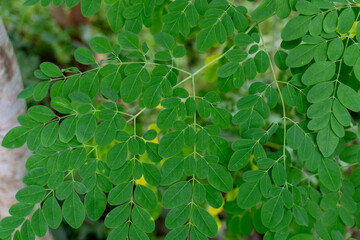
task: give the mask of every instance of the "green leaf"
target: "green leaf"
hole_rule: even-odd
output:
[[[41,202],[44,198],[46,194],[46,190],[42,187],[41,186],[31,185],[32,186],[27,186],[19,190],[16,194],[16,199],[20,202],[31,204],[33,204]]]
[[[125,19],[133,19],[137,17],[138,17],[144,6],[142,3],[136,3],[129,6],[129,7],[124,10],[123,15]]]
[[[167,215],[165,220],[165,224],[167,228],[172,229],[178,228],[179,227],[185,223],[189,219],[190,215],[190,205],[186,204],[175,208],[171,210],[170,211]]]
[[[28,133],[32,130],[21,126],[17,126],[9,131],[5,136],[1,144],[3,147],[11,149],[18,148],[24,145],[26,141]]]
[[[212,26],[202,30],[197,36],[196,41],[196,49],[197,49],[201,52],[203,52],[207,50],[213,46],[215,44],[216,40],[215,31],[213,27]]]
[[[345,64],[349,66],[353,66],[356,64],[360,54],[360,50],[358,45],[357,44],[353,44],[345,49],[344,55],[343,59]],[[355,67],[354,69],[355,75],[358,79],[358,67]]]
[[[57,120],[46,125],[43,129],[41,133],[41,143],[43,146],[48,147],[54,144],[57,139],[58,132],[59,126]]]
[[[82,12],[83,16],[88,17],[93,15],[98,12],[101,6],[101,0],[82,0],[81,3],[81,14]]]
[[[239,67],[239,64],[236,62],[230,62],[225,64],[218,69],[218,76],[222,78],[224,78],[228,77],[232,75],[236,72]]]
[[[104,146],[108,145],[115,139],[116,133],[114,130],[115,128],[115,123],[112,119],[110,120],[106,120],[96,127],[95,134],[94,132],[95,142],[100,146]]]
[[[10,207],[9,211],[10,215],[14,216],[15,217],[25,217],[30,214],[33,210],[34,206],[33,204],[20,203],[16,203]]]
[[[265,203],[261,209],[261,220],[264,225],[265,226],[271,229],[275,227],[275,226],[279,224],[284,216],[284,209],[282,199],[279,195],[269,200]]]
[[[118,40],[122,48],[123,47],[125,49],[132,49],[130,50],[138,49],[139,47],[139,40],[136,34],[133,33],[128,31],[122,31],[118,36]]]
[[[211,185],[215,188],[223,192],[230,192],[233,186],[233,181],[230,173],[222,166],[218,164],[209,164],[209,173],[208,180],[210,184]]]
[[[59,172],[55,172],[53,173],[49,176],[48,183],[48,187],[52,189],[55,189],[63,182],[64,178],[64,177],[63,173]]]
[[[44,237],[46,235],[48,227],[48,225],[46,221],[43,213],[41,209],[40,208],[36,210],[31,217],[31,227],[34,232],[36,236],[40,237]]]
[[[99,219],[102,215],[105,210],[107,201],[106,198],[105,194],[103,193],[99,187],[95,187],[93,190],[86,194],[85,199],[85,204],[87,215],[91,220],[95,221]]]
[[[35,240],[35,236],[31,227],[30,221],[27,219],[23,224],[20,231],[21,239],[24,239]]]
[[[335,73],[335,62],[325,61],[320,61],[322,62],[317,62],[313,64],[306,70],[301,79],[304,84],[310,86],[308,85],[313,85],[322,82],[330,80],[333,77]]]
[[[39,122],[45,122],[49,121],[55,117],[56,116],[53,111],[51,111],[48,107],[41,105],[35,105],[37,106],[33,106],[28,109],[28,115],[33,119]]]
[[[239,193],[236,200],[238,206],[243,209],[248,209],[257,204],[260,200],[262,196],[260,190],[259,183],[257,182],[246,182],[241,185],[239,189]]]
[[[318,239],[313,236],[314,235],[307,234],[301,233],[303,234],[298,234],[290,238],[289,240],[315,240]]]
[[[157,125],[160,129],[165,130],[171,128],[176,120],[177,114],[176,108],[172,108],[170,109],[166,109],[160,112],[157,118]],[[176,99],[178,99],[177,97]]]
[[[303,37],[308,31],[308,27],[312,18],[313,17],[307,16],[296,16],[289,21],[284,28],[281,34],[281,38],[285,41],[290,41]]]
[[[143,229],[138,227],[135,225],[131,225],[129,229],[129,239],[138,240],[149,240],[148,236],[146,234],[143,230]]]
[[[36,84],[33,94],[33,97],[35,101],[39,101],[43,100],[46,96],[48,92],[50,85],[50,81],[45,81],[47,82],[41,82]]]
[[[334,87],[334,83],[332,82],[325,82],[317,84],[311,88],[307,95],[307,100],[311,103],[316,103],[325,100],[330,97],[333,92]]]
[[[61,123],[59,129],[59,140],[65,143],[69,142],[75,135],[76,127],[76,117],[72,116],[64,119]]]
[[[193,228],[192,229],[190,233],[190,238],[196,240],[207,240],[208,238],[195,227]]]
[[[275,184],[279,186],[281,186],[285,184],[286,182],[286,171],[282,163],[278,163],[274,165],[272,169],[272,178]]]
[[[129,151],[132,155],[136,155],[139,154],[139,145],[138,141],[134,138],[130,138],[130,140],[128,142],[128,147]]]
[[[38,167],[38,168],[31,169],[29,172],[27,172],[23,178],[23,182],[27,185],[37,185],[42,186],[46,184],[49,178],[49,174],[47,170],[46,169],[42,167]]]
[[[1,228],[0,229],[5,230],[11,230],[10,234],[9,234],[10,236],[13,231],[13,230],[21,225],[24,220],[24,218],[20,218],[11,216],[6,216],[8,217],[5,217],[1,220],[0,225]]]
[[[298,94],[294,87],[291,86],[291,85],[287,85],[283,88],[282,93],[285,104],[286,104],[290,106],[296,106],[297,100],[297,96]]]
[[[200,150],[204,150],[208,148],[210,141],[210,139],[208,133],[203,129],[200,129],[196,135],[196,147],[200,149]],[[192,165],[191,167],[193,167]]]
[[[356,112],[360,111],[360,97],[358,93],[352,88],[344,84],[340,83],[338,87],[337,94],[337,96],[340,102],[347,108],[352,111]]]
[[[124,24],[124,20],[122,14],[124,7],[121,1],[117,1],[116,3],[110,6],[107,12],[107,19],[111,29],[113,32],[117,32],[120,31]]]
[[[252,151],[252,147],[254,146],[251,146],[251,148],[247,148],[241,149],[237,151],[232,155],[228,165],[228,169],[231,171],[237,171],[243,168],[249,163]]]
[[[176,46],[173,50],[173,56],[176,58],[180,58],[185,56],[186,54],[186,48],[183,46]]]
[[[315,50],[315,48],[319,45],[303,44],[296,47],[291,51],[286,59],[286,64],[287,66],[295,68],[295,67],[299,67],[303,66],[307,64],[313,59]]]
[[[79,147],[81,148],[78,148],[73,151],[72,152],[70,156],[69,161],[71,168],[76,169],[80,168],[85,162],[86,160],[87,154],[85,148]]]
[[[255,41],[247,34],[243,33],[240,33],[236,35],[234,40],[235,44],[239,47],[246,47]]]
[[[77,193],[73,192],[72,193],[64,202],[62,208],[62,212],[65,220],[71,227],[76,229],[80,227],[82,224],[85,218],[85,209]]]
[[[309,31],[310,35],[315,36],[319,35],[321,33],[323,25],[322,27],[322,25],[324,16],[321,14],[317,15],[319,16],[314,17],[311,21],[309,25]]]
[[[81,0],[65,0],[66,7],[71,8],[77,5],[80,1]]]
[[[157,204],[157,198],[155,194],[151,189],[147,187],[142,185],[138,185],[135,190],[134,196],[137,203],[143,207],[147,209],[152,210],[156,208]]]
[[[110,43],[108,39],[104,37],[95,37],[91,39],[89,43],[90,44],[90,48],[96,53],[100,54],[104,54],[112,52],[112,49]]]
[[[337,120],[344,126],[349,126],[351,121],[351,117],[349,113],[345,107],[343,107],[337,99],[335,99],[333,105],[333,113]]]
[[[181,178],[183,174],[183,167],[184,163],[183,158],[179,157],[172,157],[174,158],[167,159],[162,166],[161,171],[161,185],[169,185],[175,182]]]
[[[208,150],[210,154],[219,157],[220,162],[224,163],[228,162],[231,156],[231,149],[230,149],[228,141],[227,141],[223,138],[215,136],[211,136],[210,138],[210,142]]]
[[[99,88],[99,77],[98,73],[94,72],[87,72],[89,73],[85,73],[81,78],[79,82],[79,91],[84,93],[92,99],[93,98],[98,94]]]
[[[303,0],[301,0],[296,3],[296,10],[300,13],[306,15],[313,15],[319,12],[320,10],[320,9],[316,4]]]
[[[232,118],[232,116],[230,112],[224,109],[216,107],[212,107],[210,110],[212,119],[213,122],[221,128],[224,129],[228,128],[231,124]]]
[[[174,208],[179,206],[183,204],[190,199],[192,191],[192,189],[190,183],[186,181],[182,181],[171,186],[164,194],[162,200],[162,206],[165,208]]]
[[[321,130],[320,130],[317,136],[316,140],[319,148],[324,157],[329,157],[335,150],[338,144],[339,140],[339,139],[334,133],[331,129],[330,126],[328,126]]]
[[[139,96],[141,92],[142,86],[142,82],[140,77],[139,74],[133,74],[135,75],[131,75],[122,80],[120,91],[121,98],[122,98],[124,102],[129,103],[130,103],[136,100]]]
[[[115,229],[110,232],[107,239],[110,240],[126,239],[128,236],[128,231],[129,227],[128,224],[122,224],[122,225]]]
[[[109,228],[114,228],[119,227],[124,224],[124,223],[129,217],[130,213],[130,209],[129,204],[125,204],[117,207],[110,211],[107,215],[104,222],[105,226]]]
[[[152,164],[147,163],[143,163],[143,173],[145,181],[151,185],[156,186],[160,184],[161,180],[161,176],[160,172],[157,167]]]
[[[192,215],[192,219],[194,224],[199,230],[201,232],[207,236],[210,237],[214,237],[217,233],[217,225],[213,217],[205,210],[204,209],[197,206],[195,206]]]
[[[296,223],[303,226],[308,226],[308,216],[306,210],[304,208],[297,205],[295,205],[293,209],[293,213],[295,218]]]
[[[144,139],[150,141],[156,138],[157,134],[156,130],[153,129],[149,129],[143,136]]]
[[[69,95],[69,97],[73,102],[78,103],[83,103],[87,104],[91,103],[91,98],[87,95],[85,93],[78,91],[74,91],[76,92],[71,92]],[[90,105],[85,105],[84,108],[84,112],[82,113],[86,113],[90,111]]]
[[[297,124],[290,127],[287,132],[287,137],[288,145],[295,150],[299,148],[302,143],[305,136],[303,130]]]
[[[60,6],[64,1],[65,0],[53,0],[53,5],[56,7]]]
[[[48,62],[44,62],[40,64],[40,68],[43,73],[49,77],[53,77],[54,78],[64,76],[59,68],[59,67],[52,63]]]
[[[274,57],[274,61],[277,67],[281,70],[287,70],[288,68],[288,66],[286,64],[286,59],[288,55],[286,52],[282,51],[278,50],[280,51],[277,51]]]
[[[108,199],[109,204],[113,205],[117,205],[121,204],[130,199],[131,196],[133,192],[133,190],[132,186],[130,182],[126,182],[120,184],[114,188],[109,192]]]
[[[87,48],[80,47],[82,48],[77,48],[74,53],[74,56],[77,62],[78,62],[85,65],[90,65],[96,62],[96,61],[92,52]]]
[[[137,205],[134,205],[132,211],[132,220],[135,226],[136,226],[145,232],[149,233],[154,231],[155,227],[155,225],[154,221],[152,217],[146,210],[142,208]]]
[[[177,239],[186,239],[189,233],[189,227],[187,226],[184,226],[174,229],[168,233],[167,234],[164,240]]]
[[[24,99],[28,98],[32,96],[35,88],[37,84],[32,84],[34,85],[30,85],[30,86],[25,88],[18,94],[17,98],[20,99]]]
[[[238,63],[243,61],[247,58],[248,54],[248,53],[242,50],[238,49],[233,49],[229,51],[228,51],[225,56],[230,62],[238,62]]]
[[[160,141],[159,146],[159,155],[164,158],[168,158],[173,156],[181,152],[184,145],[184,136],[182,132],[183,131],[175,131],[164,135]]]
[[[161,88],[160,84],[157,84],[147,88],[144,92],[143,97],[144,104],[146,108],[152,109],[158,106],[161,100]]]
[[[164,32],[160,32],[162,33],[157,33],[154,35],[154,39],[157,44],[164,48],[168,50],[171,50],[175,43],[174,37],[170,35],[171,34]]]
[[[253,80],[256,76],[256,66],[254,61],[255,60],[251,58],[247,60],[244,65],[244,69],[245,75],[248,80]]]
[[[127,144],[125,143],[119,143],[110,148],[110,149],[107,154],[106,160],[109,167],[113,169],[117,169],[123,166],[125,163],[127,159],[128,152],[127,151]]]
[[[319,168],[319,175],[321,183],[327,188],[332,191],[338,191],[340,187],[341,181],[341,174],[339,166],[332,160],[323,157],[320,165]]]
[[[327,54],[330,60],[335,61],[339,59],[342,55],[344,50],[344,45],[342,39],[338,38],[337,38],[333,40],[332,40],[329,45],[328,47]]]
[[[61,113],[67,114],[65,113],[71,113],[73,111],[72,107],[70,103],[67,99],[60,97],[53,97],[50,104],[52,108],[53,108],[57,111]]]
[[[204,118],[208,118],[210,115],[210,108],[211,110],[209,103],[205,100],[203,99],[198,102],[198,106],[197,109],[200,116],[200,117]]]
[[[260,51],[255,55],[254,60],[256,67],[257,71],[260,73],[265,73],[269,67],[270,64],[268,55],[263,51]]]
[[[331,109],[331,106],[333,102],[333,99],[330,98],[314,104],[313,104],[308,108],[307,112],[307,116],[310,118],[318,118],[330,113]]]
[[[337,10],[333,10],[328,13],[327,14],[324,19],[323,24],[323,28],[326,33],[330,33],[335,32],[336,28],[337,28],[338,16]]]
[[[56,197],[60,200],[64,200],[70,195],[73,190],[73,185],[72,181],[65,181],[61,183],[56,190]]]
[[[46,200],[43,205],[42,208],[45,220],[49,226],[50,227],[54,229],[58,228],[62,220],[62,214],[61,209],[59,205],[57,200],[52,196]]]
[[[220,208],[222,205],[224,201],[223,197],[221,192],[212,187],[208,185],[205,185],[206,193],[205,197],[208,204],[214,208]]]
[[[252,20],[257,22],[261,22],[272,16],[274,13],[275,15],[276,7],[276,1],[274,0],[266,0],[262,2],[261,3],[257,8],[256,8],[252,14],[251,18]]]
[[[355,223],[353,218],[350,214],[344,207],[340,207],[339,211],[339,215],[341,219],[344,223],[346,225],[352,227],[354,224]],[[341,233],[340,236],[342,237]]]
[[[97,124],[96,123],[95,116],[91,113],[90,113],[80,117],[77,122],[76,131],[76,136],[79,142],[84,143],[90,140],[93,136],[95,132]]]

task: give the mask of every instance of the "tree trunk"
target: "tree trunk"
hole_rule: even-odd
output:
[[[0,99],[0,143],[7,132],[18,124],[17,119],[18,116],[26,112],[26,105],[25,100],[16,98],[18,94],[23,88],[20,70],[11,43],[7,35],[6,30],[0,16]],[[1,146],[0,147],[0,219],[1,219],[9,215],[8,210],[16,202],[15,195],[18,190],[23,187],[22,179],[26,171],[25,167],[26,159],[30,154],[25,145],[24,147],[17,149],[7,149]],[[51,240],[52,238],[49,233],[43,239]]]

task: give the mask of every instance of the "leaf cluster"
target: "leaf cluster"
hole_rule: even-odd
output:
[[[27,173],[22,180],[27,185],[16,194],[17,203],[9,210],[11,215],[0,221],[0,238],[31,239],[44,236],[48,227],[58,228],[63,218],[73,228],[80,228],[86,216],[94,221],[105,215],[104,225],[111,230],[107,239],[149,239],[148,234],[155,230],[155,221],[163,209],[168,209],[164,225],[169,229],[165,239],[180,239],[203,240],[217,235],[220,218],[210,210],[215,209],[226,212],[227,239],[249,235],[254,230],[268,239],[312,240],[314,233],[322,239],[343,239],[348,228],[360,225],[358,208],[359,196],[359,146],[355,129],[358,125],[360,72],[360,28],[357,24],[360,12],[356,2],[317,0],[311,1],[263,0],[250,16],[245,7],[226,0],[162,1],[137,0],[129,1],[105,0],[109,25],[118,35],[116,44],[103,37],[95,37],[89,42],[90,48],[78,48],[73,55],[78,63],[89,66],[90,70],[83,72],[74,67],[60,69],[54,63],[44,62],[34,74],[43,81],[23,90],[18,97],[41,101],[49,94],[51,106],[35,105],[17,119],[21,125],[9,131],[1,144],[8,148],[18,148],[25,144],[33,153],[26,162]],[[298,13],[289,19],[281,33],[280,49],[273,52],[263,34],[263,22],[274,15],[281,19],[288,18],[292,12]],[[195,40],[193,51],[204,52],[214,48],[221,52],[195,71],[181,67],[178,60],[185,57],[189,49],[187,44],[194,36]],[[210,70],[216,72],[217,90],[200,94],[196,85]],[[101,8],[101,0],[81,0],[81,9],[84,16],[94,15]],[[144,28],[150,28],[155,45],[153,50],[137,34]],[[148,112],[156,113],[156,127],[141,117]],[[241,96],[230,108],[225,102],[226,94]],[[45,7],[52,1],[27,0],[27,6],[40,2]],[[74,7],[80,0],[65,0],[66,7]],[[94,54],[105,54],[108,59],[97,62]],[[269,71],[273,79],[265,80],[260,77]],[[52,0],[56,7],[64,2]],[[231,133],[236,140],[227,138]]]

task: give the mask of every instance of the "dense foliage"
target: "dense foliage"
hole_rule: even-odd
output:
[[[9,132],[1,144],[8,148],[18,148],[25,144],[33,153],[27,160],[26,167],[28,171],[23,180],[26,186],[15,195],[18,202],[9,211],[11,215],[0,221],[0,238],[31,239],[45,235],[48,228],[58,228],[63,218],[73,228],[80,228],[86,216],[94,222],[106,214],[104,224],[110,231],[107,239],[148,239],[147,234],[155,231],[155,219],[167,208],[165,224],[169,231],[164,239],[183,239],[200,240],[217,236],[219,219],[225,219],[226,225],[221,228],[227,239],[238,239],[255,231],[268,239],[313,240],[314,236],[324,239],[350,239],[353,232],[350,227],[359,227],[360,179],[358,133],[360,69],[360,25],[357,25],[360,12],[356,2],[320,0],[264,0],[250,15],[243,3],[221,0],[168,1],[164,0],[103,0],[108,5],[107,17],[110,28],[118,35],[118,43],[113,44],[105,37],[94,37],[89,43],[90,48],[79,48],[73,53],[76,61],[91,68],[81,73],[76,67],[62,69],[50,62],[43,62],[34,75],[42,81],[25,89],[19,94],[19,98],[32,98],[37,102],[50,95],[50,107],[39,105],[30,107],[27,113],[18,118],[20,125]],[[281,33],[281,49],[270,47],[264,32],[263,22],[272,17],[287,18],[292,15]],[[206,63],[200,68],[184,67],[182,59],[191,54],[196,58],[211,51]],[[82,14],[87,17],[95,14],[101,7],[101,0],[81,0]],[[197,83],[203,77],[217,82],[217,91],[197,91]],[[61,5],[64,0],[28,0],[24,4]],[[141,39],[141,30],[149,28],[153,38],[149,44]],[[156,125],[148,118],[142,116],[148,112],[157,113]],[[65,0],[66,6],[70,8],[78,4],[80,0]],[[209,214],[209,209],[223,209],[224,215]],[[237,102],[226,101],[228,94],[237,96]],[[271,72],[272,79],[261,79],[262,73]],[[94,53],[107,57],[102,60],[96,60]]]

